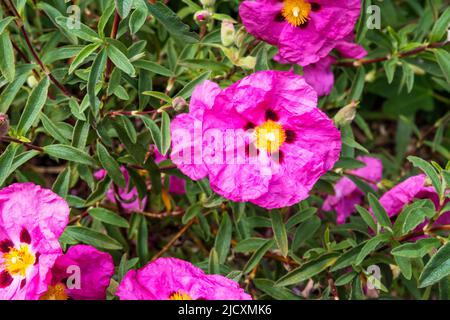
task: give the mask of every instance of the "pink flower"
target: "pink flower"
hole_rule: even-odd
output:
[[[342,177],[335,185],[335,195],[331,195],[327,197],[323,205],[323,210],[328,211],[336,210],[337,214],[337,223],[342,225],[345,221],[355,210],[355,205],[361,204],[364,193],[356,185],[353,181],[346,177]],[[363,162],[367,165],[364,167],[349,171],[349,173],[367,180],[366,182],[370,181],[373,183],[369,183],[373,189],[377,189],[376,184],[382,179],[382,162],[376,158],[364,156],[360,156],[356,159]]]
[[[270,44],[278,46],[279,50],[279,59],[304,66],[314,63],[327,56],[336,45],[337,41],[341,40],[352,34],[355,24],[359,17],[361,6],[360,0],[287,0],[282,1],[274,0],[246,0],[240,5],[239,13],[248,32]]]
[[[174,176],[170,176],[169,179],[169,192],[173,194],[176,194],[181,195],[185,194],[185,188],[186,182],[184,179]],[[167,159],[168,158],[162,155],[161,154],[156,147],[157,146],[154,146],[155,158],[155,163],[159,163]]]
[[[22,299],[33,300],[38,299],[47,289],[51,269],[58,256],[62,253],[58,240],[68,222],[69,214],[69,208],[66,201],[51,191],[30,183],[16,183],[0,190],[0,300]]]
[[[379,200],[382,206],[383,206],[390,217],[395,216],[401,212],[405,206],[417,199],[431,199],[435,205],[436,210],[440,210],[439,197],[434,188],[431,186],[426,185],[426,176],[423,174],[411,177],[400,183],[384,194]],[[450,223],[450,212],[445,212],[436,222],[436,224],[446,224]]]
[[[304,75],[307,82],[309,84],[316,90],[319,96],[323,96],[327,95],[332,91],[334,84],[334,75],[332,70],[332,66],[336,59],[330,55],[329,55],[317,62],[304,67]],[[343,57],[347,58],[360,59],[368,55],[364,48],[350,41],[342,40],[336,42],[336,49]]]
[[[118,187],[118,191],[119,201],[121,206],[126,212],[130,213],[136,211],[143,211],[146,205],[147,201],[147,197],[144,197],[141,201],[137,189],[133,186],[130,190],[130,179],[129,174],[125,167],[121,165],[121,171],[123,174],[126,184],[126,186],[122,188]],[[107,193],[107,199],[112,202],[116,204],[116,199],[114,187],[112,185]],[[106,171],[103,169],[97,171],[94,175],[97,180],[103,179],[106,175]]]
[[[109,254],[99,251],[93,247],[88,245],[76,245],[69,248],[67,252],[62,256],[58,257],[55,264],[52,269],[52,277],[50,285],[47,292],[41,297],[41,300],[65,300],[69,299],[80,300],[106,300],[106,290],[114,273],[114,266],[112,258]]]
[[[125,275],[118,288],[116,294],[122,300],[251,300],[251,296],[245,293],[238,283],[220,275],[207,275],[202,270],[188,262],[174,258],[160,258],[138,270],[131,270]]]
[[[317,106],[317,94],[305,81],[302,77],[289,72],[273,71],[261,71],[253,74],[237,82],[228,88],[221,91],[215,84],[208,81],[195,89],[191,100],[189,113],[177,116],[172,123],[172,140],[173,144],[171,158],[183,173],[195,180],[209,176],[211,187],[216,193],[234,201],[248,201],[268,209],[290,206],[308,197],[309,192],[320,177],[334,166],[339,157],[341,146],[340,133],[329,118]]]

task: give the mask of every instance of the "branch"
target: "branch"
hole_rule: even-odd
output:
[[[427,50],[430,49],[443,47],[450,42],[444,41],[446,42],[439,42],[433,43],[416,48],[409,51],[404,52],[397,55],[389,55],[382,57],[371,59],[362,59],[350,61],[343,61],[335,63],[337,66],[348,67],[359,67],[363,65],[381,62],[389,60],[396,56],[400,58],[404,58],[406,57],[415,55]]]
[[[69,97],[77,97],[70,92],[53,76],[48,68],[44,64],[37,53],[32,44],[28,34],[24,26],[24,22],[22,20],[20,15],[15,7],[13,2],[9,0],[5,0],[5,3],[9,9],[17,19],[14,20],[17,26],[20,30],[30,51],[34,58],[36,62],[40,67],[45,74],[48,75],[49,79],[54,83],[56,87],[58,87],[63,94]],[[15,45],[16,49],[17,51],[17,47]]]
[[[29,149],[35,150],[41,152],[45,151],[44,150],[43,148],[32,144],[27,142],[22,141],[18,139],[7,136],[2,136],[4,137],[0,137],[0,141],[17,143],[23,145]]]

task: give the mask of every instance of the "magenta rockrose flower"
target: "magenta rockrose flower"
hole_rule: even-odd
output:
[[[251,296],[242,289],[237,282],[220,275],[206,275],[200,268],[196,267],[190,263],[176,258],[160,258],[138,270],[132,270],[127,273],[122,280],[115,294],[122,300],[251,300]]]
[[[341,148],[340,134],[330,118],[317,107],[317,94],[305,81],[303,77],[290,72],[272,71],[261,71],[244,78],[224,90],[220,90],[215,84],[207,82],[196,88],[192,97],[189,113],[177,116],[172,123],[172,160],[182,172],[195,180],[208,176],[213,190],[224,197],[236,201],[248,201],[268,209],[290,206],[308,197],[309,192],[320,177],[333,167],[334,163],[338,160]]]
[[[432,186],[427,184],[427,177],[423,174],[413,176],[400,183],[385,193],[379,200],[381,205],[383,206],[390,217],[394,217],[402,211],[405,206],[417,199],[430,199],[435,204],[436,210],[440,210],[441,208],[439,204],[439,197],[435,190]],[[450,212],[443,213],[436,222],[436,224],[446,224],[450,223]]]
[[[335,192],[335,195],[331,195],[326,198],[322,207],[323,211],[330,211],[335,210],[337,214],[337,224],[343,224],[347,218],[355,211],[355,206],[361,204],[364,196],[364,192],[358,188],[356,184],[352,180],[347,177],[342,177],[336,184],[334,188]],[[353,175],[359,177],[365,180],[370,186],[376,190],[377,188],[376,184],[381,181],[383,169],[381,159],[365,156],[360,156],[356,159],[365,163],[364,167],[348,171]]]
[[[314,63],[327,56],[336,45],[336,41],[341,40],[350,35],[353,31],[360,14],[361,0],[286,0],[282,1],[276,0],[246,0],[239,6],[239,13],[243,23],[248,32],[260,39],[279,48],[279,59],[304,66]]]
[[[69,208],[66,201],[50,190],[41,187],[32,183],[16,183],[0,190],[0,300],[36,300],[47,290],[51,269],[56,260],[62,253],[58,240],[67,225],[69,216]]]
[[[69,248],[65,254],[57,258],[56,262],[51,271],[51,282],[46,293],[41,296],[40,300],[65,300],[69,299],[78,300],[106,300],[106,290],[114,273],[114,267],[113,260],[110,254],[102,252],[91,246],[87,245],[76,245]]]
[[[135,211],[143,211],[146,206],[147,202],[147,197],[140,199],[137,189],[133,186],[130,190],[130,179],[129,174],[125,167],[122,165],[120,169],[124,177],[126,183],[126,187],[118,187],[119,202],[121,206],[126,212],[131,213]],[[113,203],[116,203],[117,199],[116,200],[115,190],[113,186],[111,186],[107,193],[107,199]],[[94,173],[94,177],[98,180],[102,180],[106,175],[106,170],[101,169]]]

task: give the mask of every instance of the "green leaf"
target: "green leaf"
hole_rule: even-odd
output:
[[[296,295],[289,290],[289,289],[282,287],[275,287],[275,282],[271,280],[267,279],[254,279],[252,282],[257,288],[265,293],[270,296],[278,300],[301,300],[301,297]]]
[[[126,185],[125,179],[123,173],[122,173],[118,164],[114,158],[109,154],[107,150],[102,144],[98,142],[97,145],[97,153],[101,164],[103,168],[105,168],[107,173],[111,178],[114,182],[114,183],[120,187],[125,187]]]
[[[50,145],[43,147],[44,152],[53,157],[66,160],[75,162],[92,166],[95,166],[95,163],[91,156],[84,151],[76,148],[72,146],[59,144],[53,144],[55,145]]]
[[[208,79],[211,73],[211,71],[206,71],[191,81],[187,84],[178,92],[177,96],[180,96],[186,99],[190,98],[191,95],[196,86]]]
[[[63,198],[66,198],[69,190],[70,184],[71,173],[70,166],[67,166],[58,176],[53,185],[52,188],[53,191]]]
[[[269,249],[274,245],[274,241],[273,239],[269,239],[264,242],[254,253],[248,261],[243,270],[244,274],[247,274],[253,270],[254,268],[260,261]]]
[[[428,253],[434,248],[438,248],[440,245],[440,240],[433,238],[424,238],[426,239],[421,239],[414,243],[409,243],[403,244],[393,249],[391,252],[394,256],[397,256],[409,258],[421,258]]]
[[[221,223],[216,237],[214,247],[216,248],[219,259],[219,263],[222,264],[224,263],[229,251],[231,241],[232,233],[232,224],[229,215],[225,212],[223,215]]]
[[[377,231],[377,225],[369,211],[362,207],[358,205],[356,205],[356,208],[358,212],[361,216],[365,223],[375,232]]]
[[[237,252],[243,253],[254,252],[264,244],[268,241],[264,238],[247,238],[237,243],[236,247],[233,249]]]
[[[218,254],[215,248],[213,247],[210,252],[209,258],[208,273],[211,274],[220,274],[220,265],[219,261]]]
[[[357,265],[361,264],[366,257],[373,252],[382,244],[386,243],[391,237],[392,236],[388,233],[382,233],[384,234],[379,234],[365,242],[354,263],[356,265]]]
[[[400,270],[404,277],[408,280],[410,280],[412,276],[412,267],[410,259],[408,258],[403,257],[399,256],[394,256],[394,259],[400,269]]]
[[[161,112],[162,115],[161,126],[161,148],[163,149],[158,149],[162,155],[166,155],[170,147],[171,143],[170,122],[170,118],[168,114],[164,111]]]
[[[63,134],[53,121],[46,116],[44,112],[41,112],[40,117],[41,121],[46,132],[59,142],[65,144],[69,144],[68,140],[65,138]]]
[[[330,253],[326,254],[304,264],[298,268],[291,271],[282,277],[276,282],[275,286],[287,286],[297,284],[301,282],[311,278],[316,275],[320,273],[335,263],[338,257],[338,253]]]
[[[65,228],[64,234],[78,241],[95,247],[100,249],[113,250],[122,250],[122,245],[114,239],[106,235],[84,227],[73,226],[69,226]]]
[[[347,284],[351,282],[351,281],[359,274],[354,271],[352,271],[344,274],[337,279],[336,278],[335,285],[338,286],[342,286]]]
[[[2,186],[5,182],[8,177],[11,173],[11,169],[18,146],[17,144],[11,143],[6,148],[2,153],[0,156],[0,186]]]
[[[407,159],[416,167],[422,170],[427,176],[431,181],[435,189],[439,196],[443,195],[443,190],[440,179],[438,174],[432,165],[426,161],[418,157],[414,156],[409,156]],[[450,59],[450,54],[449,57]]]
[[[447,33],[448,27],[450,23],[450,7],[448,7],[442,14],[439,18],[434,25],[432,30],[430,34],[430,42],[436,42],[441,40]]]
[[[436,254],[432,256],[432,257],[425,266],[420,276],[419,281],[419,287],[423,288],[431,285],[450,275],[450,242],[448,242],[440,248]]]
[[[155,91],[145,91],[141,93],[145,95],[151,96],[169,103],[172,103],[172,99],[168,96],[163,93]]]
[[[272,223],[272,228],[274,233],[275,243],[276,241],[278,247],[281,251],[281,253],[285,258],[288,254],[288,241],[286,229],[281,212],[278,210],[274,210],[270,212],[270,216]]]
[[[352,101],[356,101],[360,100],[363,90],[364,89],[366,72],[364,67],[362,66],[360,67],[359,67],[355,78],[352,85],[351,91],[349,97],[349,102]]]
[[[435,51],[435,55],[438,63],[448,83],[450,83],[450,53],[443,49],[438,49]]]
[[[344,253],[344,254],[339,257],[335,264],[331,269],[332,272],[334,272],[350,266],[355,263],[355,261],[365,244],[366,243],[362,243],[357,246]]]
[[[182,43],[194,43],[198,42],[198,35],[190,31],[188,25],[184,24],[181,20],[171,9],[161,2],[157,2],[154,4],[147,3],[148,9],[153,16],[163,25],[166,30],[178,40]]]
[[[125,19],[129,14],[132,8],[133,2],[133,0],[114,0],[114,1],[117,11],[122,19]]]
[[[127,220],[120,216],[116,213],[112,211],[108,210],[104,208],[96,207],[97,208],[92,208],[88,209],[88,213],[95,219],[108,224],[120,227],[127,228],[129,227],[129,224]]]
[[[97,96],[96,95],[96,88],[95,90],[97,84],[100,80],[104,69],[106,64],[107,58],[106,50],[102,50],[101,52],[97,54],[90,71],[87,85],[87,89],[89,100],[90,105],[95,115],[97,114],[99,109]]]
[[[75,69],[86,61],[87,58],[96,50],[97,50],[100,45],[101,44],[93,43],[84,47],[76,56],[72,62],[69,68],[69,74],[72,74]]]
[[[8,32],[2,32],[0,35],[0,70],[2,74],[9,83],[13,82],[15,78],[15,57],[13,47],[11,42],[10,37]]]
[[[55,19],[56,23],[69,33],[74,35],[79,38],[88,42],[100,42],[101,40],[98,34],[93,30],[84,24],[79,21],[75,21],[75,17],[69,18],[62,16],[60,16]]]
[[[133,61],[134,66],[139,69],[143,69],[154,73],[168,77],[173,77],[174,75],[172,71],[168,69],[161,65],[151,61],[145,60],[138,60],[134,62]]]
[[[195,203],[188,208],[185,213],[182,217],[182,223],[185,224],[197,216],[201,214],[202,205],[198,203]]]
[[[371,194],[368,195],[369,203],[370,206],[373,211],[375,217],[377,221],[381,226],[390,228],[392,225],[389,217],[386,211],[382,205],[380,203],[376,196],[371,193]]]
[[[294,239],[292,243],[292,250],[296,250],[307,241],[312,238],[321,225],[321,221],[319,217],[315,216],[310,219],[306,221],[299,225],[295,232]]]
[[[18,124],[16,128],[17,133],[22,136],[26,134],[38,117],[47,99],[49,80],[46,75],[32,91],[28,99]]]
[[[135,70],[133,66],[125,54],[113,44],[115,43],[110,41],[108,46],[107,45],[106,51],[108,56],[114,64],[114,65],[127,74],[133,77],[135,76]]]
[[[17,94],[27,80],[29,73],[37,65],[29,64],[25,64],[17,67],[16,70],[16,78],[13,82],[8,84],[2,91],[0,95],[0,112],[6,113],[14,100]]]
[[[1,20],[0,21],[0,34],[2,34],[11,22],[14,21],[15,17],[12,17],[10,16],[5,18]]]
[[[161,133],[159,128],[153,120],[147,116],[140,116],[140,117],[144,123],[144,124],[150,132],[152,137],[152,139],[158,150],[162,150],[162,140]]]
[[[137,1],[138,5],[137,7],[130,16],[129,23],[129,27],[132,34],[136,34],[141,28],[144,24],[146,20],[148,14],[148,10],[143,0],[141,1]]]

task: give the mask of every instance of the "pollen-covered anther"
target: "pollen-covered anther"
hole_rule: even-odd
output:
[[[293,26],[298,27],[305,23],[309,20],[309,15],[312,9],[311,4],[304,0],[285,0],[284,5],[282,10],[282,14],[286,21]]]
[[[286,139],[286,133],[281,124],[272,120],[268,120],[259,126],[255,128],[256,138],[256,147],[259,149],[265,150],[269,153],[277,152]]]

